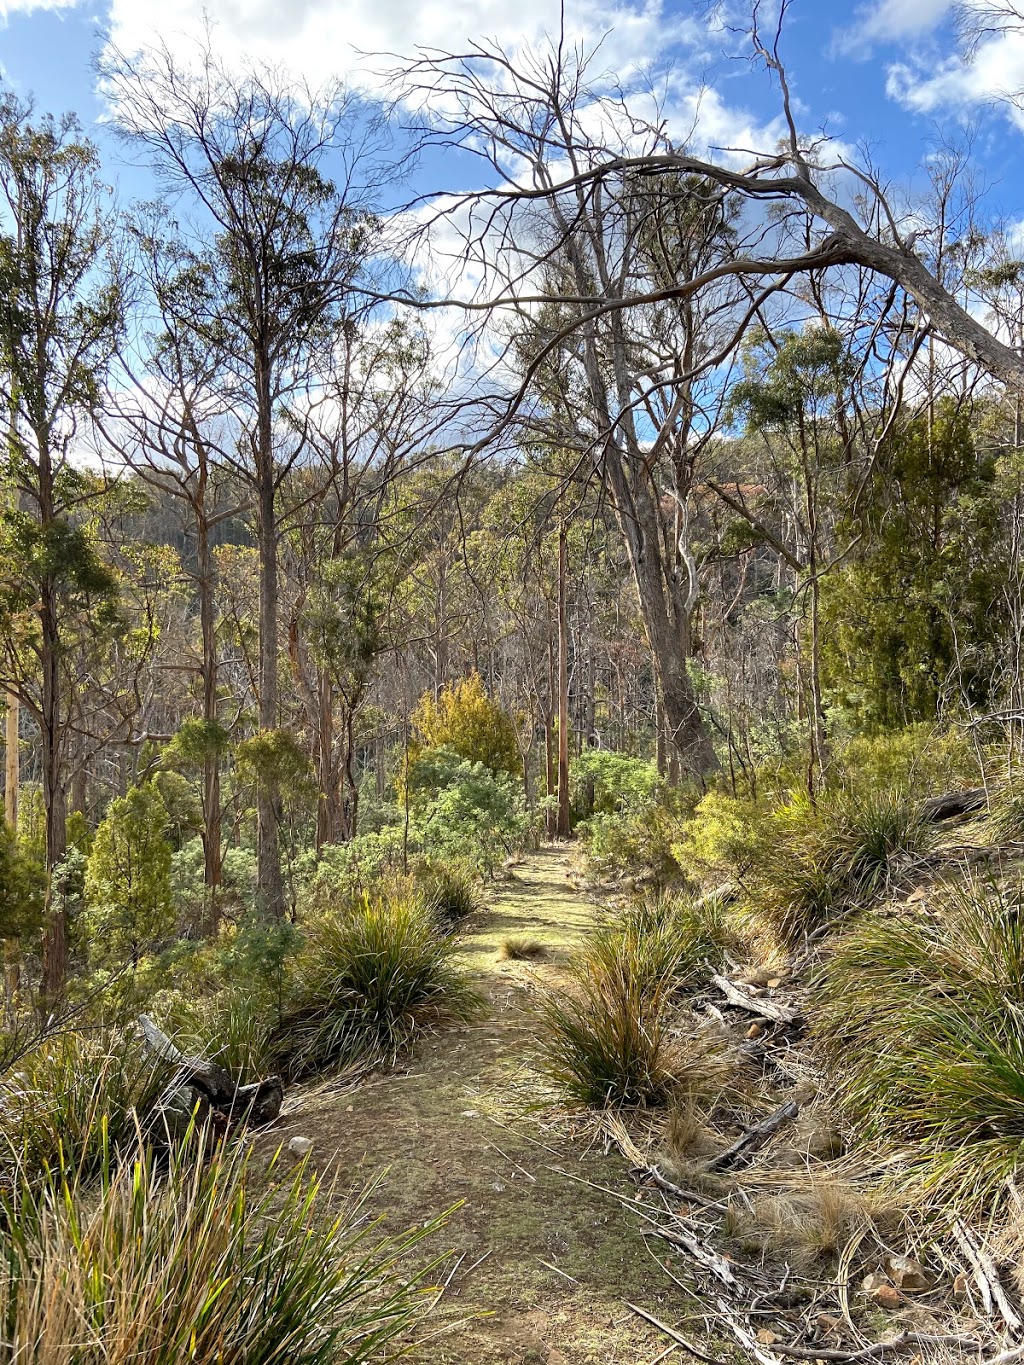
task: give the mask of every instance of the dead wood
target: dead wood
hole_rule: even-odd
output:
[[[799,1012],[779,1002],[755,993],[755,988],[743,986],[717,974],[713,974],[710,979],[731,1004],[757,1016],[779,1023],[793,1023],[800,1017]]]
[[[782,1105],[760,1124],[748,1130],[730,1146],[709,1162],[706,1168],[708,1172],[721,1172],[745,1164],[782,1126],[796,1118],[799,1112],[799,1106],[796,1101],[791,1100]]]

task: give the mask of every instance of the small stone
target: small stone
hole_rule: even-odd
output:
[[[932,1282],[924,1268],[916,1259],[906,1256],[892,1256],[887,1263],[887,1268],[893,1284],[902,1291],[920,1292],[931,1288]]]
[[[874,1302],[887,1311],[897,1310],[903,1302],[900,1292],[891,1284],[883,1284],[875,1289],[871,1295]]]
[[[783,978],[778,976],[768,978],[767,985],[770,989],[775,989],[782,985]]]
[[[764,1032],[764,1024],[754,1021],[749,1027],[745,1035],[747,1039],[756,1039],[762,1036]]]
[[[760,1344],[769,1346],[775,1343],[778,1339],[777,1335],[768,1328],[760,1328],[757,1333],[757,1340]]]
[[[952,1289],[954,1299],[961,1302],[968,1298],[970,1281],[968,1275],[964,1272],[959,1272],[954,1279]]]
[[[500,1193],[505,1191],[506,1185],[499,1181],[493,1183],[493,1188],[495,1191]]]
[[[815,1327],[820,1334],[825,1334],[839,1330],[842,1320],[824,1312],[817,1315],[815,1319]]]
[[[472,1110],[462,1111],[461,1117],[471,1118],[475,1118],[479,1116],[479,1111],[474,1110],[470,1109]]]
[[[863,1279],[861,1287],[865,1293],[872,1293],[879,1288],[889,1284],[888,1277],[880,1270],[867,1274]]]
[[[303,1136],[294,1136],[288,1142],[287,1149],[290,1155],[297,1159],[301,1159],[308,1155],[313,1146],[312,1140]]]

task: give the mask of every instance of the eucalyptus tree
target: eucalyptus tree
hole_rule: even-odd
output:
[[[8,690],[16,694],[39,728],[49,893],[43,944],[43,995],[52,1002],[61,994],[67,969],[66,916],[54,891],[54,875],[65,856],[69,760],[80,649],[116,626],[116,582],[82,516],[84,507],[102,492],[102,483],[86,475],[79,460],[85,429],[99,401],[101,377],[113,354],[122,322],[122,289],[114,253],[115,221],[109,193],[101,178],[97,152],[73,118],[36,117],[32,106],[7,93],[0,97],[0,420],[4,427],[4,482],[15,491],[16,505],[3,519],[0,567],[0,664]]]
[[[179,64],[166,48],[155,48],[136,57],[115,54],[106,61],[104,74],[119,129],[156,172],[167,209],[179,218],[180,251],[190,253],[200,284],[181,319],[201,345],[209,345],[224,362],[217,382],[229,400],[236,433],[232,464],[250,490],[259,556],[259,635],[258,722],[268,732],[279,726],[279,496],[282,483],[308,450],[308,406],[318,362],[341,326],[353,290],[380,249],[380,224],[370,210],[374,146],[361,105],[338,87],[317,91],[297,86],[270,68],[235,76],[205,48],[191,67]],[[258,783],[258,888],[267,913],[278,918],[286,912],[278,835],[280,813],[272,773]]]

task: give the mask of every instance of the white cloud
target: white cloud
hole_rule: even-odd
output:
[[[1024,32],[1008,31],[981,42],[969,64],[956,56],[937,64],[911,61],[895,64],[888,69],[887,94],[909,109],[923,113],[946,112],[965,112],[978,105],[1015,99],[1024,89]],[[1008,103],[1009,115],[1018,126],[1024,128],[1024,110]]]
[[[559,0],[390,0],[274,0],[165,0],[156,11],[150,0],[113,0],[109,17],[111,43],[123,52],[134,53],[159,38],[178,55],[186,58],[204,29],[204,14],[213,24],[213,43],[219,55],[230,63],[244,58],[276,62],[317,84],[338,75],[371,81],[370,69],[382,62],[361,60],[358,53],[409,53],[424,46],[459,52],[471,39],[490,38],[509,48],[536,43],[559,28]],[[625,74],[682,39],[693,39],[699,31],[692,23],[666,15],[659,0],[637,5],[615,0],[574,0],[566,6],[565,28],[568,41],[592,44],[610,29],[601,57],[608,67]]]
[[[889,42],[916,38],[933,31],[951,10],[954,0],[876,0],[873,4],[864,7],[857,12],[853,26],[843,36],[843,48],[866,47],[876,42]]]
[[[29,14],[39,11],[57,11],[72,8],[77,4],[79,0],[0,0],[0,24],[6,23],[13,14]]]

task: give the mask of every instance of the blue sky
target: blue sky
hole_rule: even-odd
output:
[[[537,40],[559,23],[556,0],[318,0],[162,0],[109,0],[109,7],[44,0],[0,0],[0,65],[8,82],[21,93],[34,92],[40,107],[55,112],[74,109],[103,147],[109,174],[127,199],[147,188],[137,172],[121,166],[121,151],[105,131],[91,63],[109,36],[124,50],[158,37],[184,51],[206,12],[213,22],[216,42],[229,60],[278,60],[318,81],[339,73],[374,88],[373,79],[354,51],[408,51],[418,42],[454,48],[479,35],[494,36],[507,45]],[[868,0],[862,5],[833,0],[793,0],[785,29],[784,50],[804,127],[826,129],[849,145],[867,144],[876,163],[896,182],[910,182],[941,134],[968,123],[974,127],[975,157],[988,188],[986,203],[992,215],[1024,220],[1024,115],[990,96],[1024,87],[1024,35],[996,35],[968,66],[959,59],[948,15],[951,0]],[[587,4],[566,0],[566,23],[573,36],[587,44],[608,30],[603,56],[610,68],[623,72],[646,62],[675,65],[680,123],[691,117],[695,93],[705,79],[711,88],[701,101],[700,136],[704,141],[769,144],[779,103],[764,74],[728,50],[736,41],[729,33],[707,29],[704,4],[675,0],[600,0]],[[423,172],[442,188],[453,163],[438,159]],[[742,15],[742,0],[731,0],[736,18]]]

